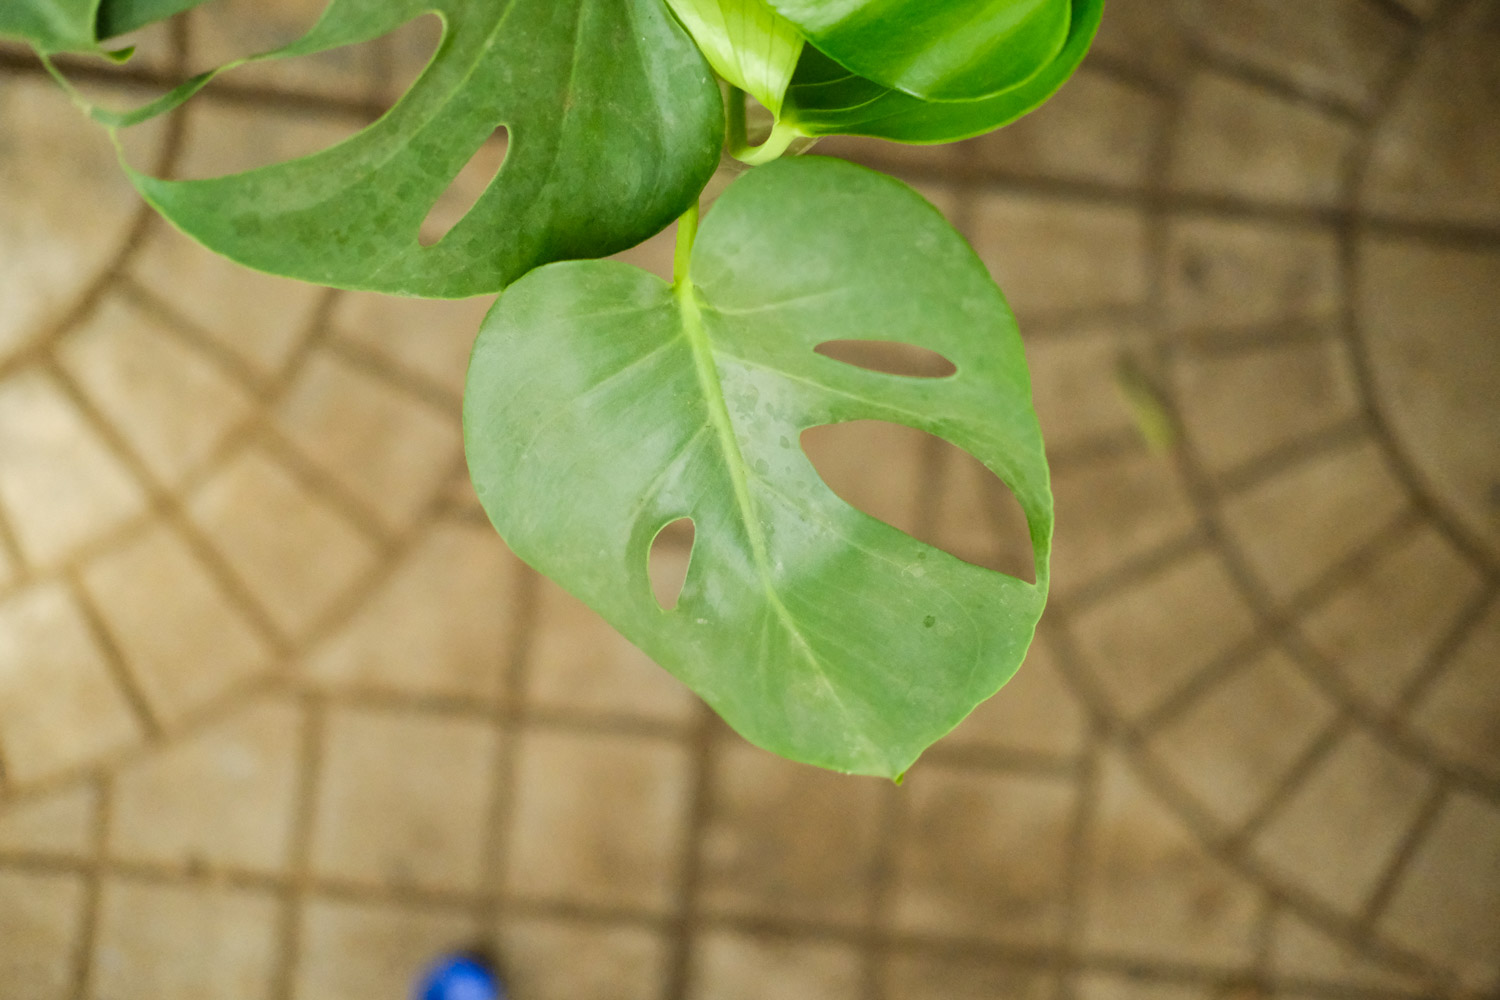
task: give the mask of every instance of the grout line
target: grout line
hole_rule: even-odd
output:
[[[160,739],[164,731],[162,722],[104,617],[94,602],[88,590],[75,573],[69,573],[64,576],[65,585],[74,604],[82,614],[95,645],[99,650],[118,691],[122,694],[147,742],[154,742]]]
[[[1449,787],[1440,779],[1433,783],[1417,815],[1406,832],[1359,915],[1359,923],[1367,929],[1373,929],[1378,923],[1428,834],[1436,822],[1449,798]]]
[[[1090,722],[1083,755],[1078,763],[1077,802],[1066,849],[1068,865],[1065,875],[1063,904],[1064,914],[1057,969],[1056,1000],[1075,1000],[1077,989],[1075,974],[1083,946],[1089,885],[1088,878],[1092,868],[1092,839],[1099,811],[1100,783],[1100,758],[1105,737],[1099,727]]]
[[[1421,666],[1400,692],[1391,710],[1392,717],[1405,717],[1417,709],[1427,694],[1447,672],[1457,657],[1500,599],[1500,580],[1490,580],[1485,583],[1464,606]]]
[[[1353,728],[1351,715],[1341,711],[1308,746],[1285,773],[1280,782],[1241,823],[1226,841],[1237,850],[1244,850],[1275,816],[1282,806],[1296,795],[1305,782],[1332,753],[1336,747]]]
[[[1295,438],[1279,443],[1268,451],[1216,473],[1218,491],[1223,499],[1236,499],[1271,481],[1318,459],[1342,452],[1354,450],[1369,437],[1368,426],[1362,415],[1356,414],[1320,428],[1302,432]]]
[[[530,716],[527,687],[533,649],[541,620],[542,579],[536,571],[513,555],[511,640],[501,659],[501,687],[490,714],[499,731],[492,767],[492,788],[480,882],[495,898],[481,909],[482,935],[492,939],[498,936],[500,919],[508,908],[500,901],[504,892],[512,829],[516,821],[516,805],[523,738]]]
[[[720,722],[707,704],[700,701],[697,706],[698,718],[688,747],[692,758],[690,795],[686,828],[680,842],[679,875],[663,995],[666,1000],[687,1000],[691,986],[696,938],[700,931],[703,915],[700,911],[699,888],[702,875],[704,834],[710,820],[713,779]]]
[[[108,864],[108,831],[110,827],[113,792],[112,783],[101,777],[91,781],[96,797],[93,828],[91,832],[93,857],[81,866],[85,886],[82,918],[75,948],[72,981],[72,994],[75,1000],[81,1000],[91,994],[103,876]]]
[[[317,802],[323,771],[322,752],[327,726],[327,705],[319,695],[303,694],[300,698],[303,715],[300,737],[300,766],[291,838],[289,843],[284,878],[275,882],[281,897],[281,916],[279,960],[274,971],[271,996],[280,1000],[289,1000],[294,995],[301,958],[301,918],[312,880],[311,859]]]

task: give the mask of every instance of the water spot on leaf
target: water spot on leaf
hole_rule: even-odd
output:
[[[681,517],[669,523],[659,530],[653,539],[648,556],[648,573],[654,597],[663,611],[675,611],[685,582],[695,538],[695,526],[691,518]]]
[[[431,246],[442,240],[471,210],[496,177],[504,164],[508,148],[508,130],[502,125],[474,153],[431,207],[420,228],[419,241],[423,246]]]
[[[1018,502],[1005,483],[969,453],[941,438],[916,429],[884,421],[862,420],[810,428],[802,433],[802,447],[822,479],[837,496],[860,511],[964,561],[1035,582],[1034,564],[1027,522]],[[918,560],[903,570],[915,578],[925,572]]]
[[[909,377],[936,378],[948,377],[956,373],[956,366],[940,353],[907,343],[869,340],[833,340],[823,342],[814,348],[816,353],[840,362],[873,371]]]
[[[928,615],[924,618],[923,623],[924,627],[931,628],[936,624],[936,618],[932,615]]]

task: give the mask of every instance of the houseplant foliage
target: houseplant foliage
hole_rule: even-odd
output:
[[[444,34],[426,69],[388,113],[347,141],[305,158],[220,178],[176,182],[125,169],[143,196],[177,227],[218,252],[260,270],[337,287],[437,298],[503,292],[478,333],[463,406],[467,456],[480,501],[514,552],[592,606],[755,743],[785,756],[837,770],[895,777],[1016,671],[1047,596],[1053,501],[1018,332],[1002,294],[961,236],[911,188],[870,170],[818,156],[782,156],[798,140],[846,133],[917,143],[948,142],[993,130],[1040,105],[1078,66],[1100,21],[1100,0],[455,0],[334,0],[304,38],[251,60],[289,58],[371,40],[436,11]],[[962,562],[846,505],[823,483],[799,444],[805,429],[859,419],[888,420],[936,434],[971,452],[1010,487],[1028,518],[1035,583]],[[63,52],[129,58],[109,38],[195,6],[203,0],[12,0],[0,9],[0,33],[28,40],[64,84],[50,57]],[[418,240],[427,212],[481,145],[502,126],[510,140],[505,164],[466,216],[432,246]],[[839,340],[895,341],[942,354],[957,371],[942,378],[910,377],[849,364],[814,349]],[[694,546],[680,600],[668,610],[654,598],[646,567],[660,529],[684,517],[694,521]],[[674,281],[602,258],[639,242],[678,220]],[[188,101],[222,66],[133,111],[78,104],[113,133]],[[698,201],[724,149],[750,165],[699,222]],[[746,94],[769,112],[774,124],[757,145],[746,136]]]

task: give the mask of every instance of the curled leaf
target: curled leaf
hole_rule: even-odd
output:
[[[717,73],[729,83],[752,96],[774,114],[779,116],[783,99],[803,46],[803,37],[795,26],[779,15],[763,0],[668,0],[668,4],[691,34]]]

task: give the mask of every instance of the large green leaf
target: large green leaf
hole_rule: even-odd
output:
[[[688,30],[718,74],[731,84],[751,95],[774,114],[779,115],[783,96],[794,72],[804,40],[794,25],[780,16],[763,0],[667,0],[669,5]]]
[[[887,87],[930,100],[972,100],[989,97],[1022,84],[1048,65],[1061,49],[1069,32],[1070,0],[777,0],[768,0],[782,15],[799,27],[818,48],[849,69]]]
[[[370,40],[431,9],[444,17],[445,34],[427,70],[388,114],[347,141],[313,156],[222,178],[173,182],[130,172],[141,193],[174,224],[211,248],[255,269],[328,285],[434,297],[457,297],[497,291],[531,268],[553,260],[602,256],[634,245],[655,233],[693,202],[717,165],[724,120],[719,92],[704,58],[659,0],[335,0],[308,35],[275,55],[301,55]],[[500,172],[464,218],[432,247],[419,243],[420,224],[453,178],[500,125],[509,129],[508,155]]]
[[[1021,660],[1045,601],[1052,512],[1048,475],[1018,332],[1002,295],[973,251],[929,204],[896,180],[838,161],[808,156],[759,168],[736,180],[708,215],[691,254],[691,280],[673,285],[619,262],[560,263],[539,269],[509,287],[485,320],[471,362],[464,413],[467,454],[477,493],[497,528],[520,556],[592,606],[633,642],[693,688],[748,739],[783,756],[843,771],[895,776],[1010,677]],[[941,436],[973,453],[1009,485],[1029,518],[1037,585],[960,561],[846,505],[824,484],[798,444],[804,428],[861,419],[893,420]],[[914,378],[859,369],[814,352],[816,345],[841,338],[907,342],[946,355],[958,370],[946,379]],[[685,515],[695,522],[694,550],[678,605],[666,612],[655,602],[647,576],[649,547],[661,527]]]
[[[0,35],[23,39],[45,54],[98,51],[98,41],[116,36],[167,18],[205,2],[205,0],[3,0],[0,4]]]
[[[990,132],[1036,109],[1067,81],[1087,53],[1100,24],[1104,0],[1071,0],[1072,11],[1067,39],[1055,58],[1024,83],[994,96],[974,101],[927,101],[890,88],[852,72],[810,46],[806,46],[784,104],[782,118],[786,125],[810,136],[841,134],[864,135],[911,143],[944,143]]]

